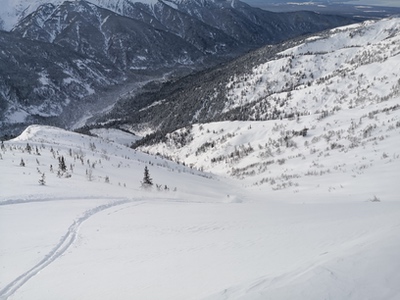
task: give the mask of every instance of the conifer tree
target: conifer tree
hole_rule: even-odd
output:
[[[149,171],[147,167],[148,166],[145,166],[144,171],[144,175],[142,183],[142,187],[146,188],[150,188],[153,184],[152,179],[150,176]]]
[[[29,144],[30,143],[27,143],[26,148],[25,148],[28,153],[31,154],[32,148]]]
[[[41,177],[38,182],[39,182],[40,185],[45,185],[46,184],[45,177],[45,173],[42,173]]]
[[[61,172],[65,172],[67,171],[67,167],[65,163],[65,160],[63,156],[62,156],[58,158],[59,162],[59,169]]]

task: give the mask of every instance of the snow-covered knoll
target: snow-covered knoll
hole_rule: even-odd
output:
[[[151,174],[154,179],[154,184],[159,184],[164,189],[166,185],[171,190],[177,187],[178,193],[181,189],[190,191],[193,187],[189,183],[179,184],[181,180],[180,176],[170,176],[170,173],[176,173],[188,177],[188,182],[192,181],[197,184],[198,178],[212,184],[212,181],[207,178],[213,175],[196,171],[180,165],[135,151],[120,144],[115,143],[108,140],[95,137],[90,137],[52,127],[38,126],[34,125],[29,127],[18,137],[10,142],[4,142],[2,157],[3,161],[9,156],[8,176],[2,177],[2,183],[6,188],[2,195],[9,202],[26,199],[33,200],[37,194],[39,199],[53,197],[50,186],[56,186],[58,198],[63,198],[63,194],[92,198],[100,195],[121,198],[126,198],[147,195],[141,191],[141,182],[145,165],[149,167],[150,173],[157,172],[157,174]],[[23,191],[16,181],[23,178],[32,184],[33,191],[29,189]],[[59,157],[64,157],[67,170],[59,175]],[[36,184],[44,172],[47,183],[45,187]],[[21,159],[25,162],[25,167],[20,167]],[[110,184],[104,184],[107,176]],[[46,192],[50,192],[50,196],[46,197]],[[166,195],[177,195],[171,192]],[[31,151],[26,150],[28,144]],[[93,188],[88,188],[91,184]],[[123,136],[120,132],[119,137]],[[195,180],[191,179],[194,175]]]
[[[316,187],[308,194],[287,189],[276,192],[266,184],[250,190],[241,187],[242,182],[200,172],[188,167],[138,152],[105,139],[90,137],[50,127],[30,126],[19,138],[2,143],[0,155],[0,269],[0,299],[213,299],[299,299],[318,299],[330,297],[336,299],[398,299],[400,292],[398,287],[400,262],[398,258],[400,221],[400,203],[393,193],[398,190],[390,176],[397,175],[393,167],[399,164],[388,145],[396,146],[395,129],[381,134],[386,137],[373,146],[379,158],[384,147],[389,157],[374,159],[373,155],[363,159],[365,154],[361,149],[371,147],[369,143],[348,152],[349,174],[343,195]],[[267,123],[224,123],[203,125],[202,133],[224,127],[225,133],[237,131],[235,139],[247,143],[245,132],[268,134]],[[140,185],[146,165],[155,184],[161,185],[161,190],[143,190]],[[373,165],[354,177],[350,165],[353,160],[364,160]],[[295,159],[288,159],[280,170],[297,167],[299,173],[307,169],[311,159],[303,166]],[[331,157],[315,154],[315,168],[343,153],[331,151]],[[324,176],[306,176],[300,180],[311,185],[322,184]],[[332,170],[328,180],[338,189],[337,183],[346,175]],[[379,202],[359,189],[364,188],[369,191],[368,185],[374,185]],[[59,172],[59,157],[64,157],[68,170]],[[358,178],[363,178],[365,186],[354,185]],[[45,185],[39,183],[45,173]],[[219,132],[210,134],[215,137],[223,134]],[[212,171],[220,172],[220,165]],[[284,153],[293,150],[281,148]],[[392,183],[385,185],[385,178]]]

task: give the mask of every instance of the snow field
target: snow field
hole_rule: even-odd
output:
[[[97,138],[84,136],[50,127],[31,126],[17,139],[5,143],[0,161],[2,172],[0,179],[2,193],[0,197],[0,269],[0,299],[128,299],[268,299],[289,299],[300,293],[309,299],[321,299],[320,295],[351,299],[375,299],[387,294],[387,299],[395,299],[398,294],[397,257],[400,210],[400,202],[385,196],[383,189],[376,191],[382,202],[373,202],[359,196],[358,186],[351,183],[343,188],[354,195],[338,199],[339,194],[312,188],[306,194],[285,189],[275,192],[267,188],[256,187],[244,189],[241,182],[204,173]],[[46,171],[46,185],[40,186],[38,169],[47,170],[52,163],[55,173],[58,167],[54,152],[64,156],[67,164],[73,161],[70,150],[74,153],[84,153],[84,165],[78,157],[69,178]],[[247,143],[250,136],[243,134],[250,131],[262,135],[263,123],[224,123],[225,132],[232,130],[242,132],[235,137],[242,143]],[[139,188],[145,164],[154,180],[170,187],[170,191],[145,191]],[[88,161],[96,163],[91,182],[87,177]],[[385,173],[396,163],[394,159],[391,163],[377,164]],[[200,132],[216,129],[215,124],[208,124]],[[337,184],[342,175],[338,174],[329,177]],[[26,150],[27,142],[32,147],[31,155]],[[25,168],[19,165],[21,157],[26,162]],[[107,174],[110,178],[110,184],[103,181]],[[368,180],[361,184],[371,183],[371,177],[364,175]],[[391,187],[387,195],[392,195],[395,188]],[[40,155],[35,154],[37,145]]]
[[[7,299],[24,285],[65,254],[78,241],[78,232],[85,221],[101,211],[126,202],[135,203],[144,199],[151,201],[154,197],[174,202],[218,202],[225,201],[226,194],[221,194],[216,187],[226,185],[221,181],[210,180],[211,175],[198,172],[185,167],[137,152],[118,144],[80,135],[51,127],[31,126],[19,137],[13,141],[2,144],[1,157],[2,173],[0,183],[2,192],[0,200],[2,268],[7,271],[0,278],[0,299]],[[160,185],[161,192],[141,190],[140,185],[145,165],[148,165],[155,183]],[[204,191],[196,193],[193,197],[186,197],[186,190],[193,191],[200,182],[204,182]],[[58,174],[58,160],[61,156],[65,158],[68,171]],[[40,185],[39,180],[45,172],[45,186]],[[93,172],[90,179],[87,174],[89,169]],[[110,179],[108,183],[104,180],[108,175]],[[21,159],[26,166],[20,165]]]

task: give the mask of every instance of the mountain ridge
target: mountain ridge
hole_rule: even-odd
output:
[[[19,44],[27,40],[27,47],[31,41],[39,41],[41,46],[37,49],[46,52],[45,48],[58,49],[55,45],[71,50],[83,60],[87,59],[98,65],[103,75],[117,71],[118,75],[103,79],[103,85],[97,84],[89,72],[87,77],[82,80],[75,78],[69,80],[85,82],[86,89],[79,95],[67,91],[62,85],[66,73],[69,77],[68,63],[64,65],[66,69],[56,73],[56,77],[49,77],[54,89],[60,91],[53,99],[55,103],[51,105],[51,99],[47,99],[48,109],[34,107],[34,103],[40,103],[44,95],[42,91],[49,89],[48,80],[25,81],[26,86],[20,87],[29,93],[29,98],[25,98],[28,94],[17,92],[12,98],[7,92],[0,95],[2,114],[1,128],[3,132],[12,128],[15,134],[22,130],[24,126],[35,123],[63,126],[67,128],[76,127],[91,115],[97,115],[109,110],[126,92],[136,93],[139,86],[149,81],[153,75],[155,81],[162,80],[171,76],[178,76],[209,67],[228,60],[266,43],[276,43],[281,40],[345,23],[351,23],[355,20],[333,16],[320,16],[312,13],[280,14],[271,14],[238,2],[234,7],[224,4],[222,8],[215,9],[217,4],[210,2],[211,8],[195,5],[186,10],[201,12],[205,16],[214,18],[210,26],[194,16],[187,13],[183,4],[176,8],[159,1],[145,4],[127,0],[115,3],[108,1],[96,1],[121,12],[117,13],[86,1],[66,1],[59,4],[58,0],[54,0],[22,19],[9,34],[19,38]],[[42,73],[35,68],[28,70],[27,66],[17,61],[5,61],[19,50],[0,44],[3,54],[0,64],[15,71],[26,74],[26,78],[42,78]],[[13,90],[20,85],[18,76],[12,76],[6,80],[4,76],[8,71],[2,74],[3,90]],[[38,53],[30,57],[19,56],[19,60],[39,59],[37,64],[46,69],[46,64]],[[129,81],[137,81],[129,92],[124,85],[130,86]],[[296,26],[286,21],[296,15]],[[235,28],[227,29],[224,25],[236,23]],[[275,24],[270,28],[265,24],[269,22]],[[116,89],[119,85],[122,91],[119,95]],[[61,57],[68,54],[59,52]],[[83,71],[79,78],[86,75]],[[271,36],[271,30],[277,34]],[[59,67],[64,64],[57,61]],[[71,103],[79,103],[78,107]],[[268,20],[261,22],[263,18]]]
[[[208,72],[199,73],[168,84],[156,92],[147,92],[119,104],[107,118],[116,121],[109,123],[128,129],[139,121],[148,124],[154,131],[160,130],[166,132],[195,123],[229,120],[270,120],[326,112],[323,105],[314,98],[326,97],[338,105],[330,107],[332,111],[344,108],[339,103],[346,103],[346,108],[365,103],[373,103],[387,97],[395,97],[398,90],[396,75],[384,75],[385,69],[391,69],[393,74],[397,74],[394,67],[398,64],[397,45],[399,22],[398,17],[375,22],[368,22],[331,30],[321,34],[293,40],[277,46],[268,46],[255,51],[232,62]],[[380,85],[382,80],[387,81],[384,95],[380,94],[381,90],[370,87]],[[366,76],[361,70],[368,70],[368,66],[381,73]],[[158,104],[145,107],[147,101],[153,101]],[[344,83],[350,79],[358,85]],[[143,105],[135,108],[134,103]],[[158,137],[164,136],[160,131]]]

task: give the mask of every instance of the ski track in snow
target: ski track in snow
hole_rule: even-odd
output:
[[[44,198],[37,198],[13,199],[2,201],[0,202],[0,206],[5,206],[19,204],[24,204],[40,202],[51,202],[58,201],[79,200],[95,200],[100,198],[97,196],[89,196],[87,197],[66,197],[58,198],[54,197]],[[104,200],[108,200],[129,201],[127,198],[121,197],[102,197],[99,199]]]
[[[53,262],[64,254],[75,241],[77,237],[79,229],[84,222],[94,215],[107,209],[135,201],[141,201],[139,200],[133,200],[123,199],[125,200],[120,200],[95,207],[84,212],[82,216],[75,220],[68,230],[66,234],[62,236],[58,244],[37,264],[35,266],[18,277],[6,286],[0,291],[0,300],[8,299],[11,296],[28,281]],[[11,203],[1,203],[0,205],[15,204],[34,202],[39,202],[39,199],[35,199],[31,201],[27,200],[24,202],[16,200]],[[57,199],[53,201],[68,200],[64,198],[65,199]],[[41,201],[52,201],[49,199],[44,199]],[[135,204],[140,205],[141,203]]]

